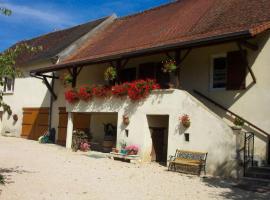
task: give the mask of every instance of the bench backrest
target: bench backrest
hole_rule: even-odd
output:
[[[197,160],[206,161],[207,156],[207,152],[200,152],[190,151],[180,150],[176,150],[175,158],[176,156],[176,158],[180,158],[192,160]]]

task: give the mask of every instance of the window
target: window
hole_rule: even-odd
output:
[[[5,78],[4,84],[4,88],[3,92],[6,93],[13,93],[14,91],[14,84],[15,80],[12,78]]]
[[[120,75],[120,79],[122,83],[125,82],[130,82],[135,80],[136,78],[136,68],[128,68],[121,70]]]
[[[157,83],[160,84],[160,85],[162,89],[166,89],[170,87],[169,86],[170,78],[168,73],[164,73],[162,70],[162,66],[163,66],[161,62],[157,63],[144,63],[139,66],[139,79],[145,79],[149,78],[152,79],[156,79]]]
[[[225,55],[220,55],[218,56],[213,56],[212,61],[212,70],[211,83],[211,89],[224,89],[226,88],[227,78],[227,59]]]
[[[210,86],[210,89],[215,90],[240,90],[245,89],[245,83],[247,66],[246,51],[241,52],[239,51],[235,51],[231,52],[228,52],[227,55],[221,55],[213,56],[212,59]]]

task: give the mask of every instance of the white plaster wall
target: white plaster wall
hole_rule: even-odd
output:
[[[70,112],[118,112],[118,139],[117,137],[118,143],[124,139],[129,144],[138,144],[140,147],[140,154],[145,161],[150,161],[150,155],[152,147],[152,140],[147,119],[147,115],[170,115],[169,121],[168,142],[168,155],[174,155],[176,148],[197,151],[205,151],[209,152],[209,156],[207,164],[208,172],[216,174],[234,173],[236,172],[230,170],[235,168],[235,159],[236,141],[235,136],[231,129],[218,117],[210,111],[188,93],[180,90],[169,90],[164,91],[156,91],[152,94],[145,101],[133,102],[126,98],[120,99],[114,97],[103,99],[95,99],[89,103],[86,103],[81,101],[76,104],[67,104],[67,110]],[[179,116],[184,114],[189,114],[192,122],[191,127],[187,130],[184,130],[179,124]],[[130,124],[127,126],[123,125],[122,120],[122,114],[127,114],[130,119]],[[190,142],[184,142],[184,132],[187,131],[190,135]],[[129,129],[129,137],[126,138],[125,133],[125,129]]]
[[[37,108],[42,107],[49,107],[50,95],[46,87],[42,82],[43,81],[29,76],[29,71],[35,68],[39,68],[48,66],[51,63],[47,62],[43,62],[41,63],[36,63],[36,64],[24,67],[21,67],[21,71],[23,72],[23,76],[15,79],[14,93],[4,95],[4,101],[11,107],[13,114],[18,114],[18,121],[14,122],[13,118],[8,116],[7,112],[3,116],[1,133],[5,133],[8,132],[16,136],[20,136],[22,127],[23,109],[25,107]]]
[[[249,121],[269,133],[270,133],[270,108],[269,104],[270,100],[270,81],[269,77],[270,69],[270,59],[269,55],[270,51],[270,46],[269,33],[266,33],[251,41],[259,46],[259,51],[253,51],[247,48],[248,57],[248,61],[256,77],[257,82],[254,86],[252,83],[252,79],[250,73],[247,74],[246,81],[246,85],[247,89],[239,91],[225,91],[227,90],[216,91],[210,90],[210,76],[211,56],[217,54],[225,54],[230,51],[238,50],[237,43],[230,43],[195,49],[194,48],[182,64],[181,77],[181,83],[183,88],[191,92],[195,89],[199,91]],[[253,131],[257,136],[255,140],[255,153],[257,158],[264,160],[266,159],[267,145],[267,138],[255,130],[245,127],[246,131]],[[201,99],[207,106],[221,117],[229,124],[231,124],[232,118],[222,110],[210,103]]]

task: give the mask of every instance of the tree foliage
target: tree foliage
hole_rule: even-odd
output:
[[[2,7],[0,7],[0,14],[6,15],[9,16],[12,14],[12,11],[9,9]]]
[[[32,53],[38,51],[42,49],[42,47],[32,47],[26,44],[26,43],[22,43],[13,47],[8,49],[0,54],[0,85],[2,88],[5,84],[6,78],[10,78],[14,79],[16,76],[20,76],[21,75],[20,71],[16,68],[16,61],[18,57],[21,53],[26,52]],[[2,107],[4,111],[5,113],[5,111],[10,115],[12,114],[12,110],[11,110],[10,106],[3,101],[3,92],[1,89],[0,94],[0,107]],[[6,15],[8,16],[12,14],[12,11],[6,8],[2,7],[0,7],[0,14]]]

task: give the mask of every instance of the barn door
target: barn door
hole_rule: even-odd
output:
[[[66,112],[66,108],[64,107],[59,107],[59,116],[58,133],[57,144],[64,145],[66,144],[66,140],[67,124],[68,113]],[[91,113],[74,113],[73,122],[74,128],[72,129],[77,130],[81,130],[85,131],[89,130],[90,126]]]
[[[22,128],[21,137],[28,139],[34,140],[38,140],[38,138],[48,131],[49,121],[48,123],[49,108],[23,108],[23,117]]]

